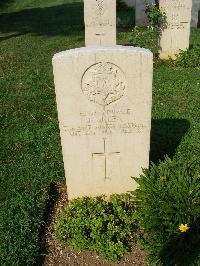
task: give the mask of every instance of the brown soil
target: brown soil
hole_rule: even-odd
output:
[[[67,203],[67,195],[66,186],[62,185],[56,188],[56,197],[54,196],[53,202],[46,204],[51,214],[48,214],[46,226],[42,229],[41,236],[41,243],[43,255],[39,259],[38,265],[49,266],[72,266],[77,265],[84,266],[82,265],[92,266],[117,266],[115,265],[124,266],[129,266],[133,265],[140,266],[149,266],[145,261],[145,255],[135,243],[132,247],[132,252],[124,256],[119,263],[115,263],[107,262],[103,261],[99,255],[95,252],[91,251],[85,251],[77,252],[73,250],[67,245],[63,246],[55,239],[55,225],[58,218],[62,209]]]

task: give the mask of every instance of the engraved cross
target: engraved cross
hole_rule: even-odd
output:
[[[102,43],[102,37],[106,36],[105,35],[104,33],[98,33],[100,34],[96,33],[96,36],[100,37],[99,38],[100,43],[98,44],[101,45]]]
[[[113,155],[118,155],[121,153],[119,152],[107,152],[106,145],[106,141],[107,140],[103,139],[104,143],[103,141],[104,149],[102,153],[98,152],[100,153],[92,153],[92,158],[94,158],[94,156],[100,156],[104,158],[104,176],[105,180],[108,179],[110,179],[110,176],[109,178],[107,171],[108,173],[108,158]]]

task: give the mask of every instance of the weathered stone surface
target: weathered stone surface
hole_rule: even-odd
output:
[[[151,4],[155,4],[155,0],[135,0],[135,22],[136,26],[147,26],[148,24],[148,20],[145,12],[146,8],[146,6]]]
[[[115,45],[116,43],[116,0],[84,0],[84,10],[85,32],[85,42],[86,46],[95,45]]]
[[[160,7],[162,11],[166,13],[166,24],[163,28],[160,40],[160,58],[164,59],[168,59],[169,56],[173,58],[181,51],[179,50],[185,50],[189,47],[190,27],[191,16],[192,0],[160,0]]]
[[[148,50],[140,48],[117,46],[113,46],[107,47],[99,46],[97,47],[89,47],[70,50],[56,54],[53,59],[53,65],[59,123],[68,194],[70,200],[79,196],[95,196],[103,194],[108,195],[115,193],[122,193],[136,188],[136,185],[130,176],[139,176],[143,168],[148,168],[149,162],[151,116],[152,72],[152,53]]]
[[[198,14],[200,10],[200,0],[192,0],[192,11],[191,26],[193,28],[197,28],[198,22]]]

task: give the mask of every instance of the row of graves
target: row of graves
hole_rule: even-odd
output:
[[[138,26],[144,26],[148,25],[148,22],[147,17],[145,11],[147,5],[154,4],[157,2],[160,2],[161,6],[163,1],[149,0],[122,0],[130,7],[134,7],[135,9],[135,24]],[[200,10],[200,0],[192,0],[191,18],[190,26],[193,28],[197,28],[198,22],[198,18]],[[185,1],[173,1],[177,3],[179,2],[182,3]]]
[[[86,47],[64,51],[54,55],[53,60],[53,67],[59,123],[63,156],[69,200],[81,196],[88,196],[109,195],[113,193],[122,193],[136,189],[136,185],[131,178],[139,176],[144,168],[148,168],[149,164],[152,93],[153,55],[149,50],[137,47],[116,45],[116,0],[84,0],[85,38]],[[192,0],[160,0],[160,7],[166,14],[167,22],[161,33],[160,42],[160,58],[174,57],[181,50],[189,48],[190,24],[191,20]],[[140,1],[140,10],[144,15],[145,1]]]

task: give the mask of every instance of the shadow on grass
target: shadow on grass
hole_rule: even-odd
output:
[[[182,266],[199,265],[197,261],[199,259],[200,253],[200,219],[197,219],[197,220],[194,224],[190,225],[190,230],[187,232],[177,236],[172,236],[171,238],[165,245],[162,249],[160,253],[160,258],[163,265],[164,266],[175,266],[173,265]]]
[[[31,33],[39,35],[45,35],[49,36],[60,35],[75,35],[84,29],[83,16],[83,3],[71,3],[52,7],[40,8],[26,9],[18,12],[10,13],[4,13],[0,14],[0,33],[14,33],[14,35],[10,34],[10,38],[14,37],[17,35],[22,35],[27,33]]]
[[[3,36],[0,36],[0,41],[2,41],[12,38],[20,36],[25,34],[29,32],[25,32],[23,33],[12,33],[7,35],[7,34]]]
[[[39,254],[40,254],[36,259],[36,265],[38,266],[43,265],[44,259],[45,259],[45,255],[48,253],[47,248],[48,250],[47,244],[47,240],[46,242],[48,228],[52,220],[52,215],[55,208],[56,203],[59,197],[59,194],[58,189],[55,183],[51,183],[48,194],[49,196],[45,206],[42,221],[43,221],[42,225],[40,229],[39,239],[38,241],[40,244]]]
[[[4,8],[10,5],[12,1],[13,3],[13,0],[11,0],[7,1],[9,0],[0,0],[0,8]]]
[[[75,35],[80,34],[81,31],[84,31],[84,16],[83,3],[70,3],[51,7],[38,8],[26,9],[16,12],[10,13],[4,13],[0,14],[0,32],[7,35],[6,37],[2,36],[0,40],[4,40],[29,33],[40,35],[52,36],[61,35]],[[119,31],[126,31],[134,26],[135,15],[133,10],[129,8],[118,8],[117,15],[117,22]],[[0,8],[3,3],[8,4],[5,0],[0,4]]]
[[[176,149],[179,145],[181,141],[181,140],[187,132],[190,127],[190,123],[187,120],[183,119],[159,119],[157,120],[152,120],[151,133],[150,157],[150,161],[154,163],[158,163],[159,160],[163,160],[165,156],[166,155],[167,155],[171,158],[174,156]]]

